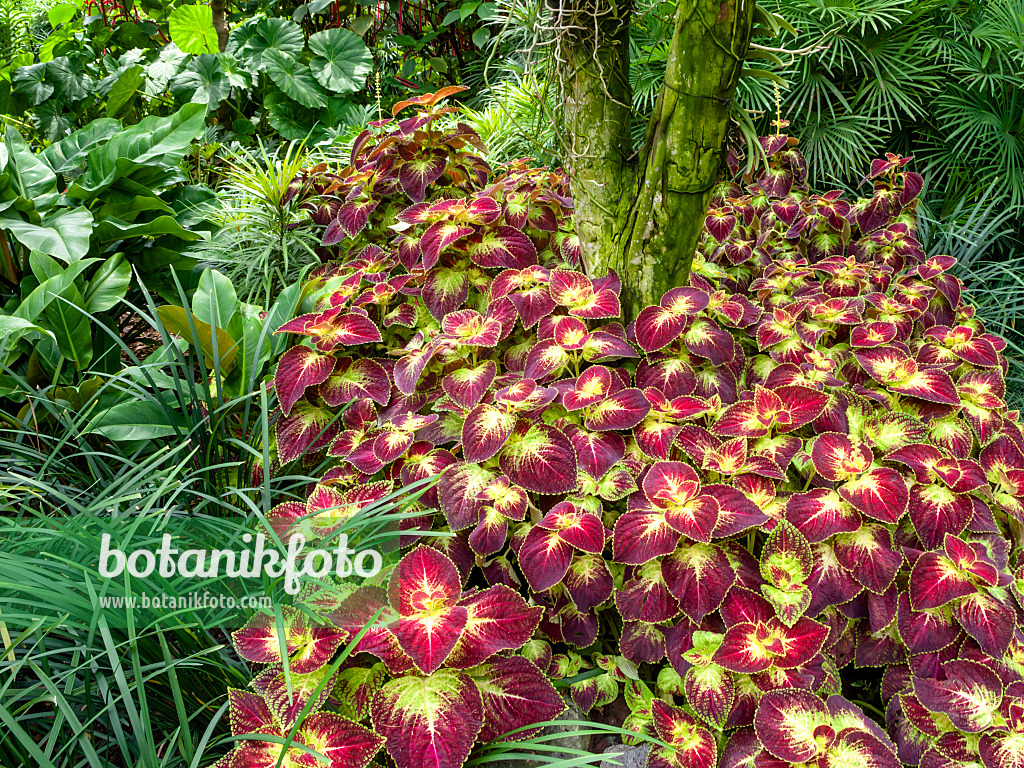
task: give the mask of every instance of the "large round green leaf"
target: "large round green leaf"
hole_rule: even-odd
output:
[[[271,49],[264,52],[263,59],[268,76],[288,96],[307,108],[318,108],[327,105],[325,95],[313,77],[309,68],[294,58],[287,57],[278,50]]]
[[[144,69],[142,65],[136,65],[123,70],[109,92],[106,107],[106,114],[110,117],[116,117],[131,101],[134,96],[141,93],[145,84]]]
[[[182,73],[173,80],[171,86],[172,91],[194,103],[206,104],[208,110],[215,110],[220,102],[229,95],[231,86],[228,78],[222,67],[218,56],[213,54],[203,54],[193,59]]]
[[[287,58],[298,58],[304,48],[304,38],[301,28],[290,20],[278,18],[268,18],[257,21],[249,21],[232,31],[226,53],[238,57],[249,68],[255,70],[264,70],[267,65],[263,55],[270,50],[278,51]]]
[[[32,106],[37,105],[51,96],[54,92],[54,85],[44,80],[47,70],[47,63],[40,63],[27,66],[23,66],[15,70],[12,79],[13,86],[12,91],[17,94],[24,96]]]
[[[335,28],[316,33],[309,38],[309,46],[315,56],[310,63],[311,72],[323,86],[338,93],[350,93],[358,90],[363,86],[366,76],[372,71],[372,55],[360,37],[349,30]]]
[[[59,95],[69,102],[77,101],[86,97],[92,92],[95,86],[95,80],[88,74],[85,63],[81,58],[70,59],[65,56],[55,58],[47,64],[46,80],[51,82],[57,87]]]
[[[292,141],[308,139],[317,126],[318,113],[302,107],[274,88],[268,95],[264,102],[267,109],[267,119],[270,124],[285,140]]]
[[[182,51],[195,54],[214,53],[219,50],[217,34],[213,26],[212,8],[208,5],[181,5],[170,14],[169,21],[169,31],[172,40]]]

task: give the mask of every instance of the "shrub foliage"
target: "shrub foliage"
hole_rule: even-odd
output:
[[[945,256],[926,257],[914,236],[919,177],[895,154],[871,164],[871,197],[810,193],[802,156],[782,134],[761,139],[770,167],[718,189],[690,280],[624,326],[614,273],[594,280],[581,271],[564,174],[516,163],[493,175],[471,129],[444,128],[441,92],[399,104],[415,113],[359,137],[349,167],[302,180],[320,196],[313,213],[335,258],[307,286],[308,311],[280,328],[301,341],[283,356],[274,379],[281,409],[275,438],[278,461],[335,461],[304,503],[282,503],[268,517],[279,534],[325,534],[401,484],[441,475],[408,522],[408,550],[386,584],[306,590],[303,603],[325,621],[286,611],[282,638],[273,619],[259,617],[234,636],[239,654],[266,667],[248,692],[232,691],[233,732],[291,735],[290,765],[305,764],[304,744],[347,768],[366,765],[383,746],[400,768],[462,765],[475,745],[563,712],[555,679],[584,713],[624,695],[632,710],[624,727],[656,741],[648,765],[780,768],[789,764],[1012,768],[1024,761],[1024,654],[1014,542],[1024,518],[1024,433],[1004,402],[1005,344],[977,321]],[[281,745],[250,740],[235,749],[230,766],[273,766]],[[337,653],[356,636],[372,605],[387,610],[390,620],[359,637],[350,656]]]

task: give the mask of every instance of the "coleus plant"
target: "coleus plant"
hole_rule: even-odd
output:
[[[324,702],[377,733],[397,766],[459,766],[479,741],[524,723],[520,712],[488,720],[487,691],[509,692],[521,681],[535,721],[562,710],[539,673],[562,684],[583,713],[624,696],[633,708],[625,727],[657,741],[650,765],[780,766],[786,764],[1016,768],[1024,764],[1021,604],[1024,573],[1016,546],[1024,519],[1024,434],[1005,402],[1005,341],[987,332],[963,297],[950,257],[925,254],[914,235],[919,176],[895,154],[871,165],[869,198],[809,191],[804,160],[785,135],[762,139],[769,167],[718,187],[689,280],[627,323],[620,315],[618,277],[584,274],[565,174],[516,162],[494,174],[470,128],[446,121],[445,90],[397,104],[412,115],[373,126],[356,141],[348,168],[301,178],[328,260],[305,287],[304,312],[280,328],[297,342],[277,367],[276,464],[332,465],[303,505],[283,506],[270,516],[286,522],[336,509],[349,516],[399,484],[440,477],[405,524],[412,587],[399,580],[377,598],[394,613],[356,645],[340,695]],[[867,702],[877,722],[841,694],[863,675],[881,675]],[[236,645],[254,663],[282,662],[250,651],[243,632]],[[344,611],[322,616],[337,631]],[[302,662],[310,639],[290,650]],[[513,627],[488,616],[518,616]],[[269,624],[245,630],[273,634]]]

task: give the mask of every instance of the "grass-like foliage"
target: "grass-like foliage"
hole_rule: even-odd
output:
[[[325,196],[323,246],[336,248],[336,261],[317,270],[305,289],[305,312],[279,328],[300,341],[283,355],[274,379],[281,410],[272,451],[283,464],[299,456],[331,466],[303,503],[281,503],[266,516],[282,537],[329,532],[403,482],[441,475],[403,529],[440,535],[425,542],[403,536],[406,552],[386,582],[306,590],[300,601],[320,622],[295,609],[281,625],[259,617],[232,638],[242,657],[266,666],[248,692],[232,691],[232,728],[243,740],[223,765],[268,768],[282,757],[298,766],[312,749],[340,768],[361,768],[384,748],[398,767],[459,768],[479,744],[525,737],[566,708],[557,684],[584,713],[626,696],[628,741],[653,740],[648,766],[960,766],[1008,768],[1023,758],[1024,658],[1014,540],[1024,518],[1024,433],[1004,401],[1005,343],[979,322],[946,255],[927,255],[914,234],[921,178],[896,154],[870,164],[871,197],[810,193],[805,161],[784,135],[761,139],[769,167],[718,188],[689,282],[624,324],[615,274],[592,278],[581,272],[564,175],[515,163],[494,175],[469,127],[438,129],[448,91],[399,103],[413,114],[364,133],[353,148],[350,168],[315,180]]]

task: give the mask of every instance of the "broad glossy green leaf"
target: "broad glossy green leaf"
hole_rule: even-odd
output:
[[[317,112],[304,108],[290,99],[284,94],[274,89],[263,102],[268,111],[267,119],[271,126],[286,140],[293,141],[307,139],[316,128],[318,120]]]
[[[158,58],[149,65],[147,69],[146,95],[153,96],[162,93],[166,90],[170,81],[184,69],[188,59],[188,55],[181,51],[173,42],[162,47]]]
[[[109,93],[105,109],[108,117],[116,117],[131,101],[137,94],[142,94],[145,82],[143,65],[135,65],[121,72]]]
[[[50,168],[36,156],[19,132],[11,126],[6,126],[5,137],[6,148],[9,155],[7,166],[8,171],[11,175],[11,184],[16,193],[33,202],[38,210],[44,210],[56,195],[56,176]]]
[[[121,125],[116,119],[100,118],[90,122],[86,127],[47,147],[37,157],[55,173],[64,173],[80,165],[90,151],[105,143],[112,136],[121,130]]]
[[[311,71],[321,85],[337,93],[352,93],[362,88],[365,83],[366,76],[372,71],[372,54],[359,36],[347,29],[335,28],[316,33],[309,38],[309,48],[315,55],[310,64]]]
[[[45,81],[47,65],[44,61],[40,63],[21,67],[16,70],[12,77],[12,91],[26,98],[32,106],[37,105],[49,98],[54,92],[55,88],[53,84]]]
[[[103,263],[89,282],[84,297],[86,310],[92,313],[102,312],[110,309],[116,305],[125,295],[131,282],[131,268],[125,259],[123,254],[119,253],[109,258]]]
[[[54,6],[47,11],[47,17],[50,24],[53,29],[74,19],[80,9],[77,5],[69,3],[63,3]]]
[[[234,365],[238,350],[238,345],[224,329],[211,327],[208,323],[202,321],[183,308],[169,305],[158,307],[157,313],[162,323],[169,332],[181,337],[186,341],[202,349],[210,365],[215,358],[214,349],[214,339],[216,339],[216,356],[219,360],[221,374],[227,374]],[[194,335],[189,323],[190,319],[195,328]]]
[[[235,56],[245,63],[250,69],[261,70],[265,69],[264,54],[270,50],[275,50],[287,57],[298,58],[304,49],[304,38],[301,28],[292,21],[281,18],[266,18],[258,21],[250,21],[238,27],[231,33],[227,53]]]
[[[19,317],[0,315],[0,346],[8,351],[16,340],[31,332],[37,332],[55,340],[52,332],[34,323]]]
[[[73,183],[67,194],[84,200],[90,199],[118,179],[129,177],[135,172],[153,166],[174,170],[192,141],[205,131],[206,108],[197,104],[187,104],[175,114],[168,117],[151,116],[110,139],[106,144],[88,153],[87,171]]]
[[[198,239],[198,235],[181,227],[172,216],[163,215],[147,221],[128,223],[112,217],[105,218],[97,225],[94,236],[96,243],[101,244],[124,240],[131,238],[154,237],[169,235],[185,240],[193,240]]]
[[[212,269],[205,269],[201,275],[198,288],[192,297],[192,313],[201,320],[218,328],[226,329],[230,320],[239,308],[239,304],[234,287],[228,278],[216,270]]]
[[[217,33],[213,25],[212,9],[210,5],[201,4],[197,5],[180,5],[169,16],[169,28],[171,39],[183,52],[195,54],[215,53],[219,50]]]
[[[7,230],[21,243],[31,249],[37,250],[67,263],[75,262],[85,257],[89,250],[93,219],[91,213],[82,206],[73,210],[63,209],[43,219],[40,225],[31,224],[19,218],[0,218],[0,230]]]
[[[182,98],[187,98],[194,103],[204,104],[208,110],[215,110],[220,102],[230,94],[231,82],[223,68],[219,56],[212,54],[202,54],[191,61],[182,73],[175,77],[170,86],[172,92]]]
[[[74,284],[75,280],[91,266],[99,261],[98,259],[83,259],[72,264],[58,274],[43,281],[25,297],[12,314],[17,317],[35,323],[42,315],[48,304]]]
[[[56,95],[69,102],[78,101],[87,97],[94,91],[95,81],[88,71],[85,61],[80,58],[71,59],[65,55],[54,59],[47,64],[46,80],[56,86]]]
[[[53,332],[59,349],[62,355],[74,363],[77,370],[83,370],[87,368],[93,356],[91,319],[85,311],[83,298],[77,287],[72,285],[47,305],[44,313],[47,325]]]
[[[48,255],[38,251],[31,251],[29,259],[30,268],[34,277],[41,283],[51,278],[60,276],[65,270],[57,261]],[[23,294],[25,289],[25,281],[23,280],[21,284]]]
[[[276,50],[267,50],[263,55],[263,60],[267,74],[280,89],[291,98],[308,108],[318,108],[326,105],[326,96],[314,78],[309,67],[294,58],[288,57]]]
[[[175,435],[186,427],[181,416],[163,404],[153,401],[132,401],[119,404],[97,414],[85,428],[85,432],[98,434],[115,441],[148,440]]]

